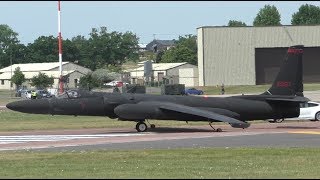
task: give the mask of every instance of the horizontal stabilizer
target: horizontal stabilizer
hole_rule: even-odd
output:
[[[281,98],[268,98],[265,100],[270,101],[274,101],[289,102],[295,102],[300,103],[309,101],[311,100],[305,97],[302,97],[298,96],[296,97],[291,99]]]

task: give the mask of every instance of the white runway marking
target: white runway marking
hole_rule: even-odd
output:
[[[120,133],[118,134],[103,134],[83,135],[31,135],[11,136],[0,136],[0,144],[19,143],[31,142],[46,141],[59,141],[77,139],[81,139],[96,138],[115,137],[122,137],[135,136],[148,135],[144,133]]]

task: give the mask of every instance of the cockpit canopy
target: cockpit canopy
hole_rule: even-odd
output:
[[[73,90],[69,90],[60,95],[57,96],[57,98],[64,99],[74,99],[88,97],[94,97],[96,96],[93,92],[84,90],[75,89]]]

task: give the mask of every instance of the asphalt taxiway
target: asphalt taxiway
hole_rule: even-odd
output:
[[[0,132],[0,150],[24,150],[47,151],[66,151],[97,150],[108,149],[112,150],[149,149],[195,148],[218,147],[320,147],[320,122],[302,121],[290,121],[292,122],[274,123],[253,123],[248,129],[241,129],[233,128],[228,125],[215,125],[223,129],[223,132],[214,132],[209,125],[205,126],[162,127],[157,127],[146,132],[141,133],[137,133],[135,129],[131,128],[95,129],[63,130],[39,131],[11,132]]]

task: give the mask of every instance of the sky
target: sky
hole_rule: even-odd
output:
[[[290,26],[291,22],[292,14],[298,11],[299,7],[304,4],[310,4],[320,6],[320,1],[61,1],[61,31],[63,39],[68,39],[80,35],[84,36],[88,38],[92,28],[99,28],[103,26],[107,27],[109,32],[113,31],[122,32],[130,31],[136,34],[139,38],[139,43],[144,44],[151,42],[154,38],[163,40],[178,39],[179,35],[182,36],[189,34],[197,35],[197,28],[204,26],[223,26],[228,24],[229,20],[236,20],[244,22],[250,26],[261,8],[267,4],[276,6],[281,16],[281,24]],[[18,33],[18,39],[24,44],[33,43],[39,36],[58,36],[58,1],[0,1],[0,24],[6,24],[10,26],[12,30]]]

